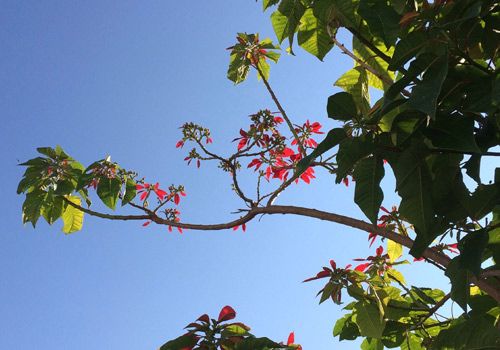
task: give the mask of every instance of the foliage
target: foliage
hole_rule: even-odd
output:
[[[333,333],[341,340],[364,338],[361,348],[448,349],[495,348],[499,346],[500,290],[500,167],[492,174],[481,174],[481,158],[500,155],[492,149],[500,144],[500,59],[498,55],[500,5],[495,1],[463,0],[452,1],[318,0],[263,0],[263,10],[273,9],[271,20],[279,43],[288,42],[290,54],[295,43],[322,61],[335,46],[354,60],[354,67],[342,75],[334,84],[342,90],[326,100],[326,113],[339,124],[319,143],[313,138],[324,133],[319,122],[293,124],[269,83],[270,61],[279,62],[279,47],[269,39],[260,40],[257,34],[238,33],[236,44],[231,47],[228,78],[236,84],[242,83],[253,69],[268,91],[279,112],[262,110],[250,116],[251,125],[240,130],[235,153],[225,156],[210,152],[210,130],[192,123],[182,125],[182,139],[175,145],[180,149],[187,143],[195,144],[184,160],[200,167],[203,161],[217,161],[221,170],[230,173],[234,191],[248,207],[240,218],[221,224],[195,225],[181,222],[177,206],[185,192],[184,187],[171,185],[165,190],[112,162],[109,158],[100,160],[85,168],[59,148],[38,148],[41,156],[20,164],[27,168],[17,190],[27,195],[23,207],[23,222],[35,226],[41,215],[50,225],[62,217],[64,233],[71,233],[82,229],[84,213],[111,220],[142,220],[146,226],[153,222],[170,228],[212,230],[246,228],[246,223],[259,214],[296,214],[328,220],[368,231],[371,244],[378,236],[387,239],[387,253],[382,246],[355,268],[338,268],[333,260],[315,276],[306,280],[329,279],[318,294],[322,303],[329,299],[341,305],[343,290],[353,300],[344,307],[347,313],[335,325]],[[295,182],[310,183],[316,175],[315,169],[323,169],[347,186],[350,177],[355,180],[355,201],[371,223],[307,208],[274,205],[277,196]],[[280,344],[250,335],[248,327],[239,323],[227,324],[225,317],[211,320],[205,315],[188,326],[188,333],[164,345],[162,349],[253,349],[278,348]],[[425,260],[444,270],[451,282],[450,293],[428,287],[412,287],[395,267],[408,261],[402,259],[404,245],[417,260]],[[384,165],[387,161],[394,175],[401,202],[390,210],[380,207],[385,194],[380,184],[386,173]],[[119,202],[140,211],[141,215],[116,215],[90,210],[92,189],[107,208],[115,210]],[[239,187],[238,176],[245,166],[256,171],[256,198],[249,196]],[[451,299],[465,311],[457,317],[445,317],[437,311]],[[340,28],[352,33],[352,45],[344,46],[335,36]],[[381,89],[382,97],[373,103],[370,97],[371,89]],[[459,254],[451,260],[449,253]]]

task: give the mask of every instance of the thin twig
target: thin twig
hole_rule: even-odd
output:
[[[299,149],[303,156],[307,155],[306,154],[305,150],[299,137],[290,119],[281,105],[279,101],[269,83],[263,74],[261,69],[259,68],[258,64],[254,65],[254,66],[261,78],[272,99],[276,105],[281,114],[283,118],[286,122],[293,136],[297,142]]]

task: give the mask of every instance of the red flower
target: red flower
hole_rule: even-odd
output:
[[[143,223],[142,226],[144,227],[148,226],[151,222],[152,221],[147,221]]]
[[[207,137],[206,140],[206,144],[210,144],[214,142],[213,141],[210,137]]]
[[[285,345],[289,345],[294,344],[294,332],[291,332],[288,337],[287,344]]]
[[[277,124],[280,124],[284,122],[284,119],[282,117],[276,116],[275,115],[274,120]]]
[[[176,148],[182,148],[184,145],[184,141],[182,140],[178,141],[176,144]]]

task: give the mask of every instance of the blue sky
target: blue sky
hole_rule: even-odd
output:
[[[265,217],[249,224],[246,231],[168,233],[165,227],[142,227],[140,223],[107,222],[86,217],[83,231],[65,237],[58,222],[52,228],[41,222],[35,230],[20,223],[22,198],[14,193],[23,170],[15,164],[35,156],[35,147],[60,145],[71,155],[86,164],[109,154],[125,168],[137,170],[148,179],[163,184],[185,184],[188,195],[181,206],[184,221],[213,224],[231,219],[231,212],[244,206],[231,192],[227,176],[209,163],[198,170],[183,163],[186,151],[174,149],[180,134],[179,125],[192,120],[212,129],[215,150],[225,152],[236,147],[231,141],[248,122],[247,116],[262,108],[275,109],[267,93],[253,74],[246,83],[236,87],[225,78],[229,56],[225,48],[234,44],[236,32],[257,32],[275,39],[268,16],[255,1],[204,1],[185,3],[170,1],[2,1],[0,16],[0,108],[2,121],[0,154],[2,162],[1,183],[3,229],[0,239],[0,349],[153,349],[181,333],[184,326],[205,312],[215,316],[223,305],[232,305],[238,313],[238,319],[252,326],[254,334],[284,341],[292,329],[305,349],[357,348],[357,344],[339,343],[332,336],[332,326],[342,314],[341,308],[329,302],[319,306],[315,295],[321,283],[301,284],[302,280],[313,275],[333,257],[342,266],[369,253],[366,234],[339,226],[297,217]],[[293,121],[318,120],[328,129],[334,125],[325,115],[326,98],[337,90],[332,83],[353,64],[336,50],[328,54],[324,63],[298,49],[296,57],[284,55],[279,64],[271,68],[271,83]],[[363,218],[352,202],[354,188],[335,185],[332,177],[320,172],[312,185],[298,185],[279,198],[279,203],[301,205]],[[447,287],[447,282],[443,275],[422,264],[412,270],[416,285],[427,283]],[[397,203],[390,176],[384,181],[388,189],[384,205]]]

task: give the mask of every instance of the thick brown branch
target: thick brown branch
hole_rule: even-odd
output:
[[[290,206],[272,205],[264,207],[255,207],[247,211],[245,215],[238,219],[226,223],[216,224],[193,224],[170,221],[159,217],[153,213],[149,215],[112,215],[96,212],[82,207],[65,199],[68,204],[88,214],[102,218],[114,220],[151,220],[158,224],[162,224],[177,227],[196,230],[220,230],[229,229],[247,222],[251,220],[256,216],[262,214],[274,215],[275,214],[291,214],[309,217],[336,223],[358,229],[367,232],[372,232],[398,243],[408,248],[412,248],[413,240],[408,237],[399,234],[373,225],[364,221],[342,215],[309,208]],[[422,255],[423,257],[436,263],[446,268],[452,259],[432,248],[426,248]],[[500,303],[500,291],[489,283],[485,279],[472,277],[470,281],[479,287],[493,298]],[[146,211],[148,209],[135,205],[135,206]]]

